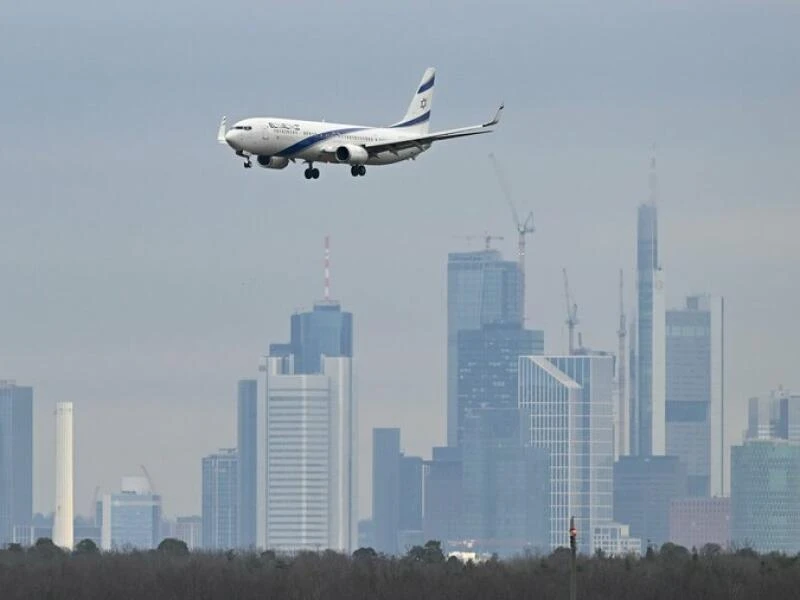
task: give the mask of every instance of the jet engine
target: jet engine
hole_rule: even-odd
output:
[[[286,167],[289,163],[289,159],[284,157],[271,156],[265,155],[258,155],[257,158],[258,165],[264,168],[275,169],[282,169]]]
[[[370,157],[366,149],[360,146],[354,145],[344,145],[338,147],[335,152],[336,160],[341,163],[348,163],[354,165],[364,165]]]

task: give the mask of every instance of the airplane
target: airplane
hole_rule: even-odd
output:
[[[424,73],[403,119],[387,127],[375,127],[268,117],[248,118],[237,122],[228,130],[224,116],[218,130],[217,141],[234,149],[237,156],[245,159],[244,168],[252,168],[252,156],[260,167],[271,169],[283,169],[291,162],[300,161],[308,165],[304,173],[306,179],[318,179],[320,173],[314,162],[348,164],[354,177],[366,175],[366,165],[386,165],[415,158],[437,141],[487,133],[499,122],[504,105],[500,106],[494,118],[483,124],[429,133],[429,124],[436,69],[428,68]]]

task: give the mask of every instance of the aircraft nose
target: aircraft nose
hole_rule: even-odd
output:
[[[225,133],[225,140],[230,146],[235,147],[235,143],[238,137],[238,132],[239,131],[232,129]]]

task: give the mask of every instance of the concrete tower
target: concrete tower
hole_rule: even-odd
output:
[[[57,404],[56,411],[56,490],[55,509],[53,529],[53,541],[58,547],[72,549],[74,545],[73,514],[73,450],[73,404],[69,402],[62,402]]]

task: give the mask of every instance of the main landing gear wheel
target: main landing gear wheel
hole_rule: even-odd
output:
[[[309,167],[304,171],[304,175],[306,179],[318,179],[320,175],[319,169],[317,168]]]
[[[361,165],[355,165],[351,167],[351,175],[354,177],[359,176],[363,176],[366,174],[366,170],[365,166]]]

